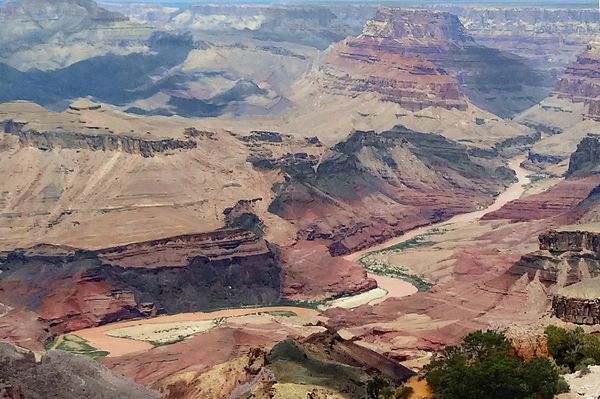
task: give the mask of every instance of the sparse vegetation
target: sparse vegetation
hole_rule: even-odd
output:
[[[412,388],[404,386],[396,387],[389,381],[380,377],[374,377],[365,383],[366,399],[409,399],[413,392]]]
[[[177,338],[166,341],[148,341],[155,347],[157,347],[170,345],[182,342],[188,337],[186,336],[181,335],[177,337]]]
[[[535,187],[536,184],[547,179],[553,177],[547,174],[533,174],[535,175],[530,175],[528,176],[530,180],[527,184],[523,186],[525,193]]]
[[[271,312],[267,312],[267,314],[276,317],[294,317],[298,315],[294,312],[290,311],[269,311]]]
[[[429,237],[446,233],[448,230],[444,228],[435,228],[430,231],[398,244],[394,245],[382,250],[372,252],[360,258],[357,263],[373,274],[400,279],[408,282],[414,286],[420,291],[427,291],[433,286],[421,276],[411,273],[405,268],[387,263],[383,258],[383,255],[400,252],[416,248],[429,246],[433,243],[428,240]]]
[[[52,349],[56,343],[58,338],[57,336],[52,336],[49,340],[44,343],[44,347],[45,351],[48,351]]]
[[[72,334],[68,334],[63,336],[63,340],[59,343],[56,349],[90,357],[95,360],[99,358],[107,356],[110,352],[98,350],[92,346],[84,339]]]
[[[467,398],[490,399],[551,399],[557,394],[565,390],[564,380],[560,377],[557,367],[549,360],[541,358],[536,358],[526,361],[510,355],[512,346],[502,333],[487,331],[479,331],[466,336],[460,345],[448,347],[436,354],[433,360],[425,369],[427,382],[433,388],[435,399],[463,399]]]
[[[548,345],[548,350],[559,366],[564,366],[571,372],[580,371],[589,366],[600,364],[600,341],[596,336],[586,333],[579,327],[573,330],[569,330],[555,326],[550,326],[545,329]]]

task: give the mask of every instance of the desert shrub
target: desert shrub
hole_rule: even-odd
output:
[[[557,394],[566,393],[570,392],[570,387],[567,381],[561,376],[559,379],[557,386]]]
[[[574,372],[585,364],[589,365],[600,364],[600,340],[593,335],[584,333],[583,329],[579,327],[573,330],[569,330],[554,326],[550,326],[545,329],[548,345],[548,350],[558,365],[568,367],[570,372]]]
[[[409,399],[413,392],[413,388],[404,386],[399,387],[387,380],[379,377],[374,377],[366,382],[365,387],[367,399]]]
[[[366,392],[366,399],[389,399],[393,393],[394,388],[390,382],[382,378],[378,377],[374,377],[366,382],[365,388]]]
[[[413,388],[405,386],[403,386],[395,391],[393,395],[392,395],[390,399],[409,399],[412,395],[414,392]]]
[[[552,399],[559,390],[559,374],[556,366],[546,359],[536,358],[526,361],[510,355],[512,347],[503,333],[479,331],[466,336],[460,345],[446,348],[438,353],[430,364],[425,368],[426,378],[429,384],[433,388],[436,399],[463,399],[467,398],[488,399]]]

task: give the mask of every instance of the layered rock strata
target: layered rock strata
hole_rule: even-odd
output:
[[[535,71],[519,57],[477,45],[456,16],[446,12],[436,12],[429,10],[409,10],[383,7],[365,25],[362,35],[339,43],[331,48],[325,57],[322,69],[321,85],[333,93],[356,95],[363,93],[376,93],[382,100],[393,102],[410,111],[418,111],[428,107],[467,110],[467,98],[480,107],[502,116],[510,116],[529,107],[544,97],[550,89],[551,84],[544,72]]]
[[[38,131],[26,128],[26,124],[16,122],[12,120],[5,120],[3,124],[4,132],[16,136],[22,146],[33,147],[45,151],[62,148],[71,149],[81,149],[93,151],[117,151],[140,155],[144,157],[151,157],[158,153],[165,153],[170,151],[195,149],[198,143],[193,140],[166,139],[148,140],[137,137],[124,135],[116,135],[109,132],[91,132],[87,134],[62,130]]]
[[[577,61],[567,66],[564,73],[558,82],[555,89],[556,94],[560,97],[568,98],[574,102],[584,102],[588,107],[587,117],[600,122],[600,49],[598,43],[592,42],[588,46],[585,52],[577,57]]]
[[[430,106],[436,106],[449,109],[466,109],[466,102],[456,80],[440,67],[430,60],[432,55],[472,41],[464,31],[457,18],[451,14],[420,11],[401,11],[391,8],[380,8],[374,18],[366,23],[361,36],[337,44],[325,57],[325,86],[328,90],[343,92],[348,89],[356,94],[363,92],[374,92],[379,94],[383,100],[394,102],[411,111],[417,111]]]
[[[321,242],[327,245],[332,255],[342,255],[359,250],[416,227],[447,219],[456,214],[470,211],[486,205],[514,178],[497,159],[481,159],[469,154],[467,147],[434,134],[418,133],[399,126],[393,130],[382,133],[368,132],[356,132],[346,140],[334,146],[328,154],[317,163],[310,159],[296,159],[281,168],[286,181],[273,187],[277,195],[269,207],[270,211],[288,220],[294,220],[299,228],[298,239]]]
[[[550,231],[539,236],[539,251],[523,256],[520,261],[510,268],[509,273],[517,277],[526,274],[529,280],[537,280],[543,284],[551,297],[552,303],[551,307],[553,315],[565,321],[580,324],[600,324],[600,233],[587,231]]]
[[[42,246],[4,253],[0,259],[0,302],[9,305],[14,313],[35,312],[54,334],[130,318],[152,316],[160,312],[175,313],[213,309],[217,307],[268,304],[278,301],[280,293],[280,268],[273,253],[265,241],[249,231],[230,229],[207,233],[175,237],[95,251],[49,246]]]

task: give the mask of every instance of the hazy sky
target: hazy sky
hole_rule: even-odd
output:
[[[529,4],[544,5],[556,5],[558,4],[566,6],[572,5],[575,6],[584,6],[591,7],[598,6],[597,0],[399,0],[385,1],[371,0],[363,1],[341,0],[325,0],[321,1],[309,0],[239,0],[98,0],[99,3],[148,3],[169,4],[182,3],[180,4],[199,3],[229,3],[244,2],[267,3],[276,2],[287,3],[285,2],[293,3],[308,2],[312,3],[327,2],[347,2],[386,3],[421,3],[425,4],[438,3],[450,4],[463,3],[496,4],[512,4],[525,5]]]

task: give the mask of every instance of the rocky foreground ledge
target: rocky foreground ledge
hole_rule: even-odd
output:
[[[584,231],[550,231],[539,236],[540,250],[524,256],[511,269],[512,273],[529,275],[530,279],[537,279],[544,284],[551,298],[551,309],[552,315],[566,322],[591,325],[600,323],[600,232]]]

